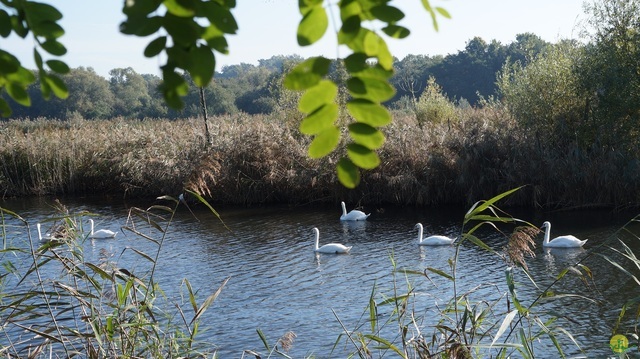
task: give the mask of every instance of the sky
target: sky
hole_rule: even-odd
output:
[[[529,32],[540,36],[543,40],[554,43],[562,39],[579,39],[580,21],[586,17],[583,10],[583,0],[540,0],[534,1],[512,0],[430,0],[431,5],[445,8],[451,15],[451,19],[439,17],[439,32],[434,30],[429,14],[423,8],[420,0],[396,0],[391,3],[403,10],[406,16],[400,23],[411,30],[411,35],[404,40],[386,39],[392,54],[400,59],[410,54],[431,56],[453,54],[463,50],[467,42],[477,36],[488,42],[496,40],[505,45],[514,41],[517,34]],[[121,34],[118,29],[125,16],[121,13],[123,1],[91,0],[67,0],[61,1],[39,0],[56,6],[63,14],[61,24],[67,33],[59,40],[67,47],[68,53],[60,58],[73,68],[82,66],[93,68],[98,74],[108,79],[110,69],[131,67],[138,73],[159,75],[163,60],[162,56],[149,59],[142,55],[145,45],[156,37],[141,38]],[[346,49],[337,46],[332,24],[322,40],[310,46],[298,47],[296,40],[296,29],[301,17],[297,8],[298,0],[238,0],[238,6],[232,10],[239,27],[238,33],[227,37],[230,55],[216,54],[216,71],[220,71],[222,66],[244,63],[258,65],[258,60],[280,55],[299,55],[305,58],[320,55],[332,58],[348,56]],[[28,68],[35,68],[33,60],[33,40],[12,35],[7,39],[0,39],[0,49],[11,52]],[[46,54],[45,59],[55,58]],[[326,1],[334,5],[338,1]]]

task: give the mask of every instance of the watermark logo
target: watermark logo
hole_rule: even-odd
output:
[[[610,340],[610,347],[614,353],[618,353],[619,354],[623,353],[627,351],[629,347],[629,343],[627,338],[626,337],[626,336],[619,334],[615,334]]]

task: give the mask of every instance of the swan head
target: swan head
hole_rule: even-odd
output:
[[[540,228],[548,228],[550,227],[550,223],[549,221],[545,221]]]

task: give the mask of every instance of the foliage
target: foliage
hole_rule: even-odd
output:
[[[619,150],[637,152],[640,145],[640,133],[637,128],[640,121],[640,1],[631,1],[608,0],[591,4],[587,9],[590,14],[589,23],[591,27],[591,44],[587,46],[584,58],[579,64],[578,76],[581,88],[586,94],[590,126],[596,140],[605,146],[615,148]]]
[[[368,22],[376,20],[386,24],[382,29],[383,33],[392,38],[403,38],[409,35],[409,30],[397,24],[405,16],[402,11],[390,5],[388,0],[375,3],[355,0],[339,2],[340,23],[337,37],[339,45],[346,45],[352,53],[344,58],[345,67],[348,73],[347,88],[351,97],[345,105],[354,122],[347,125],[350,139],[346,149],[347,155],[341,157],[337,163],[337,175],[341,183],[348,188],[355,188],[360,182],[360,169],[373,169],[381,163],[376,151],[384,144],[384,136],[378,128],[391,123],[391,116],[381,104],[394,96],[395,91],[388,81],[393,73],[393,58],[382,35],[366,27]],[[338,88],[334,81],[323,79],[328,74],[331,61],[323,57],[316,57],[305,60],[290,72],[285,81],[288,89],[306,91],[299,103],[299,110],[307,115],[300,126],[301,133],[314,136],[308,152],[311,158],[321,158],[334,151],[338,146],[342,132],[335,122],[338,117],[338,106],[334,103]],[[299,3],[300,12],[303,16],[298,28],[298,45],[303,46],[311,45],[323,37],[328,27],[328,15],[323,1],[305,1]],[[427,0],[422,0],[424,7],[431,15],[437,30],[436,13],[448,18],[449,14],[440,7],[432,8]]]
[[[436,123],[449,122],[456,119],[456,110],[455,105],[448,100],[445,94],[443,94],[440,86],[434,82],[436,81],[432,76],[428,81],[425,89],[415,105],[415,113],[418,124],[422,127],[424,123],[429,122]]]
[[[13,33],[22,38],[32,35],[35,44],[34,51],[34,58],[38,71],[38,75],[41,81],[40,86],[41,93],[45,99],[50,99],[52,94],[56,97],[63,99],[68,96],[67,86],[57,74],[65,74],[69,72],[69,67],[63,62],[56,59],[44,60],[41,51],[54,56],[63,56],[66,52],[66,48],[57,40],[66,33],[59,23],[63,15],[54,7],[50,5],[33,1],[3,0],[0,9],[0,36],[6,38]],[[35,81],[35,77],[31,71],[23,67],[18,59],[10,53],[0,49],[0,91],[4,90],[13,100],[22,105],[31,106],[31,97],[26,90],[29,85]],[[11,109],[8,102],[4,98],[0,98],[0,115],[7,117],[11,115]]]
[[[574,71],[576,64],[583,51],[571,42],[564,42],[553,46],[545,52],[538,55],[525,67],[518,63],[504,66],[498,79],[500,94],[513,116],[538,138],[543,144],[555,146],[573,142],[577,138],[580,144],[590,143],[593,139],[586,136],[576,136],[580,130],[585,128],[583,116],[585,108],[584,96],[580,91]]]
[[[133,247],[125,250],[139,260],[136,269],[123,267],[111,253],[102,253],[97,262],[89,262],[84,254],[84,243],[89,240],[87,229],[83,223],[92,213],[70,213],[61,203],[56,204],[59,214],[53,223],[60,236],[54,240],[43,242],[31,238],[31,224],[15,213],[0,207],[2,229],[3,249],[0,253],[4,268],[14,268],[10,277],[3,275],[0,279],[2,294],[0,302],[0,326],[4,344],[0,352],[3,357],[39,357],[43,355],[96,358],[111,357],[207,357],[211,344],[198,339],[203,330],[201,316],[214,302],[224,287],[228,279],[222,282],[217,290],[200,302],[187,279],[183,280],[185,302],[177,302],[173,299],[164,297],[161,285],[153,278],[163,244],[173,220],[173,216],[181,201],[168,197],[161,197],[170,205],[155,205],[146,210],[134,207],[130,209],[128,222],[122,229],[155,244],[158,250],[154,253],[146,253]],[[7,237],[7,230],[24,233],[10,241]],[[25,267],[16,261],[24,261]]]

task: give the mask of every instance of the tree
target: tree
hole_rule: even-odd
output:
[[[593,119],[592,123],[598,128],[594,130],[600,133],[598,140],[607,146],[633,151],[637,151],[640,144],[640,77],[640,0],[606,0],[601,2],[595,2],[586,9],[592,14],[588,22],[591,26],[591,44],[586,47],[586,54],[579,66],[579,71],[582,88],[588,93],[589,109]],[[627,139],[627,143],[623,143],[622,139]]]
[[[113,115],[118,116],[140,118],[144,117],[144,112],[151,101],[146,82],[142,76],[130,68],[122,68],[112,69],[109,73],[110,77],[109,82],[109,86],[111,91],[114,96],[114,106]]]
[[[300,0],[298,5],[302,18],[298,27],[297,38],[299,46],[310,46],[324,36],[329,24],[327,8],[337,6],[340,15],[336,20],[338,43],[349,48],[352,53],[344,59],[349,78],[346,84],[351,98],[346,107],[355,122],[348,125],[349,142],[346,155],[341,158],[337,166],[338,179],[347,187],[353,188],[360,182],[359,168],[368,169],[376,167],[380,161],[375,151],[384,144],[384,135],[377,129],[391,122],[391,116],[381,104],[394,96],[395,92],[389,81],[393,71],[393,58],[383,37],[399,39],[409,36],[410,30],[398,24],[405,15],[401,10],[391,5],[392,0],[342,0],[337,5],[325,4],[323,0]],[[238,26],[231,12],[236,0],[195,0],[183,1],[133,0],[124,2],[123,12],[126,18],[120,27],[121,33],[143,37],[153,37],[144,50],[144,56],[153,57],[163,54],[167,61],[161,66],[163,82],[160,88],[168,105],[177,109],[184,105],[182,99],[188,92],[187,82],[182,74],[187,72],[195,84],[202,88],[209,84],[215,72],[215,51],[225,54],[229,52],[225,35],[236,33]],[[58,23],[63,15],[53,6],[26,0],[1,0],[5,8],[0,8],[0,36],[7,37],[13,32],[24,38],[31,32],[36,42],[35,56],[44,96],[66,98],[68,91],[62,80],[54,74],[47,72],[47,68],[56,73],[66,73],[70,69],[60,60],[43,61],[38,48],[54,56],[63,56],[67,49],[58,40],[65,32]],[[292,70],[284,84],[292,90],[306,91],[300,101],[300,110],[308,115],[301,124],[301,132],[315,137],[309,148],[309,155],[315,158],[324,156],[334,151],[340,141],[341,131],[335,124],[339,110],[333,102],[337,88],[333,81],[324,79],[333,60],[317,57],[305,61]],[[14,100],[23,105],[30,105],[30,99],[25,88],[35,80],[33,74],[22,66],[19,60],[6,51],[0,51],[0,84]],[[450,17],[447,11],[439,7],[432,7],[428,0],[421,0],[437,29],[436,15]],[[0,112],[5,116],[11,112],[8,103],[0,98]]]

